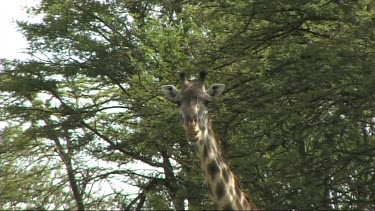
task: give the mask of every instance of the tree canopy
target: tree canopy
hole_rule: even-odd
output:
[[[208,70],[208,83],[225,83],[226,89],[222,97],[208,106],[216,136],[221,140],[226,159],[245,190],[259,209],[375,209],[375,98],[375,2],[371,0],[298,0],[181,1],[143,0],[77,0],[73,1],[43,0],[36,6],[28,10],[29,14],[40,17],[40,21],[19,21],[18,26],[29,42],[28,52],[33,58],[26,61],[2,60],[0,75],[0,119],[2,123],[0,147],[0,208],[5,209],[147,209],[213,209],[192,144],[186,141],[176,106],[163,98],[160,87],[166,84],[177,84],[179,70],[185,70],[193,76],[203,69]]]

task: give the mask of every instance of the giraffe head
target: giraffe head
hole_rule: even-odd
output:
[[[201,136],[202,132],[206,130],[208,121],[207,116],[207,104],[213,100],[217,97],[223,92],[224,88],[224,84],[212,84],[208,90],[205,89],[204,82],[207,73],[201,70],[199,79],[193,80],[187,80],[185,72],[180,72],[181,86],[181,91],[177,90],[176,86],[170,85],[166,85],[162,86],[162,90],[165,94],[166,98],[178,105],[182,118],[188,141],[195,142],[201,140]]]

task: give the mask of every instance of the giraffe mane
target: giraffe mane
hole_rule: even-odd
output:
[[[252,209],[255,209],[255,206],[252,200],[247,193],[243,192],[242,193],[243,195],[250,205]],[[242,190],[242,187],[239,181],[237,176],[235,175],[233,175],[234,181],[236,188],[239,188],[239,190]]]
[[[221,158],[224,163],[228,163],[226,161],[226,157],[224,151],[221,149],[223,149],[222,144],[220,140],[216,138],[215,133],[214,135],[212,128],[211,121],[208,117],[208,121],[207,123],[208,127],[208,131],[211,136],[213,136],[215,141],[217,145],[218,151],[220,152]],[[251,209],[255,209],[255,206],[252,200],[246,192],[241,191],[243,195],[250,205],[251,207]],[[233,176],[234,180],[235,188],[238,188],[240,190],[242,190],[242,187],[239,181],[237,176],[234,173]]]

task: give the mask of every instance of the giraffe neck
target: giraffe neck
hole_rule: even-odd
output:
[[[225,210],[251,210],[256,208],[247,197],[246,194],[242,192],[236,177],[225,162],[222,155],[219,141],[215,137],[210,125],[208,118],[205,125],[206,126],[201,127],[200,138],[196,143],[197,151],[201,166],[204,172],[206,184],[207,184],[210,194],[214,202],[216,209]]]

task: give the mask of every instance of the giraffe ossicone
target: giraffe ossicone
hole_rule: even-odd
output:
[[[187,140],[193,143],[197,146],[197,154],[205,176],[205,180],[216,209],[225,210],[254,210],[255,208],[252,202],[244,192],[242,192],[240,185],[236,177],[224,160],[222,154],[219,140],[216,139],[210,124],[210,120],[207,114],[207,104],[222,94],[225,84],[212,84],[207,91],[204,85],[204,81],[208,72],[201,71],[198,79],[192,80],[187,80],[185,72],[180,72],[181,86],[181,92],[174,85],[166,85],[162,86],[162,91],[169,100],[177,104],[182,118]]]

